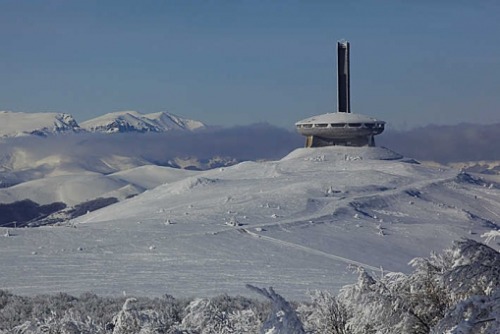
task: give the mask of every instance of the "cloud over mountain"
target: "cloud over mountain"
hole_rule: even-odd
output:
[[[405,155],[416,159],[425,160],[430,160],[442,163],[465,161],[494,160],[500,160],[500,123],[485,125],[463,123],[456,125],[431,125],[413,129],[406,131],[388,131],[379,137],[377,144],[389,147],[394,150]]]

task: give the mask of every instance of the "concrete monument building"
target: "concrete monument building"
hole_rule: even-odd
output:
[[[337,43],[337,97],[338,107],[337,112],[324,114],[311,117],[295,123],[298,132],[306,137],[306,147],[316,147],[342,145],[343,146],[375,146],[374,136],[383,133],[385,122],[374,118],[358,114],[351,113],[350,98],[350,60],[349,58],[350,46],[348,42],[342,41]]]

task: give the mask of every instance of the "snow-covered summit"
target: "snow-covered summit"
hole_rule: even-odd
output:
[[[205,127],[203,123],[199,121],[183,118],[170,113],[164,112],[145,114],[135,111],[119,111],[106,114],[90,120],[81,123],[81,127],[91,132],[113,133],[132,132],[138,132],[142,133],[149,132],[164,132],[172,130],[187,130],[191,131]]]
[[[54,134],[70,132],[76,132],[80,130],[80,128],[73,116],[66,113],[29,113],[5,111],[0,111],[0,137],[11,137],[31,134],[45,136],[50,134]]]
[[[354,281],[356,275],[346,268],[351,265],[364,267],[367,271],[409,271],[409,260],[449,247],[452,241],[465,237],[478,239],[488,231],[499,229],[500,195],[500,182],[484,179],[442,166],[432,167],[414,163],[387,149],[376,147],[327,147],[310,149],[297,149],[279,161],[247,162],[206,171],[192,171],[172,174],[173,170],[165,170],[166,183],[128,199],[81,216],[62,226],[15,230],[15,236],[3,238],[0,244],[0,269],[0,280],[11,292],[28,294],[67,291],[78,293],[90,290],[104,294],[136,294],[153,296],[167,292],[176,296],[213,295],[221,293],[238,294],[245,293],[245,283],[274,287],[290,299],[303,299],[307,290],[321,289],[334,290]],[[141,169],[132,173],[116,173],[107,181],[110,187],[124,180],[145,187],[158,171]]]
[[[12,137],[26,135],[35,135],[46,136],[52,134],[79,132],[94,132],[109,133],[138,132],[142,133],[149,132],[164,132],[172,130],[185,130],[192,131],[206,127],[203,123],[199,121],[188,119],[166,112],[161,112],[146,114],[142,114],[136,111],[122,111],[109,113],[87,121],[79,125],[71,114],[63,113],[29,113],[5,111],[0,111],[0,137]]]

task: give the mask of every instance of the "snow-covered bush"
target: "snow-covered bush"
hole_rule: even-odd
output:
[[[500,303],[498,299],[498,292],[500,280],[500,253],[485,245],[472,240],[463,240],[455,244],[453,248],[440,255],[433,254],[428,258],[418,258],[411,262],[415,270],[412,274],[390,273],[376,278],[361,269],[357,283],[343,287],[339,296],[339,301],[344,304],[350,317],[347,322],[349,329],[354,333],[412,333],[416,334],[433,332],[440,333],[436,328],[446,328],[450,330],[464,322],[471,326],[470,333],[484,333],[491,328],[497,328],[500,312],[493,305]],[[463,333],[459,331],[451,331],[448,333]],[[472,318],[476,319],[471,323]]]
[[[350,333],[347,327],[348,314],[343,304],[339,302],[335,296],[329,292],[316,290],[310,294],[311,302],[303,304],[299,307],[298,312],[307,333],[328,334],[346,334]]]
[[[204,334],[215,333],[225,334],[234,333],[257,333],[261,325],[257,308],[258,303],[254,301],[241,297],[230,297],[226,295],[222,295],[211,299],[201,298],[193,300],[186,308],[186,312],[180,327],[183,330],[188,330],[194,333]]]
[[[72,311],[67,311],[62,316],[55,313],[51,314],[51,315],[39,320],[28,321],[13,328],[9,333],[14,334],[36,334],[40,333],[69,334],[92,334],[105,333],[105,329],[102,327],[94,323],[92,319],[88,317],[83,319],[76,315]]]
[[[66,294],[44,295],[29,297],[16,296],[0,289],[0,332],[17,328],[17,333],[30,333],[41,328],[58,328],[67,327],[69,323],[77,324],[77,328],[85,328],[91,325],[94,330],[97,328],[112,331],[116,324],[113,324],[113,320],[122,309],[126,299],[122,297],[117,298],[107,297],[100,297],[94,294],[86,293],[77,298]],[[134,304],[134,310],[141,314],[149,315],[150,322],[161,322],[163,328],[168,329],[182,320],[182,313],[187,302],[183,300],[177,300],[166,294],[163,298],[139,298]],[[154,311],[154,316],[147,313]],[[53,332],[58,334],[61,330]]]
[[[443,277],[443,285],[450,289],[453,301],[458,301],[469,297],[473,295],[491,295],[494,290],[499,288],[500,282],[500,253],[486,245],[472,240],[465,240],[457,243],[457,246],[453,249],[452,258],[452,267]]]
[[[500,289],[497,288],[494,294],[489,296],[472,296],[460,302],[448,311],[444,318],[440,320],[436,326],[432,330],[431,334],[439,334],[443,333],[452,334],[496,334],[500,333]]]
[[[138,310],[134,304],[138,301],[134,298],[128,298],[125,302],[121,310],[113,319],[113,334],[134,334],[141,333],[145,334],[154,333],[162,333],[166,331],[167,327],[162,318],[155,310]]]
[[[0,331],[10,329],[31,319],[32,306],[31,301],[29,297],[23,297],[14,295],[4,290],[0,290]]]
[[[267,298],[270,304],[242,297],[221,296],[191,300],[179,300],[167,295],[162,298],[104,298],[88,293],[77,298],[63,293],[30,297],[22,297],[0,290],[0,333],[16,333],[20,334],[39,333],[112,333],[221,334],[225,333],[298,334],[425,334],[500,334],[500,253],[486,245],[470,240],[456,242],[453,248],[426,258],[417,258],[410,262],[414,269],[411,274],[393,273],[374,275],[360,269],[357,282],[344,287],[337,297],[328,292],[318,291],[311,294],[311,302],[301,304],[297,309],[271,288],[265,289],[249,286],[251,290]]]
[[[263,334],[305,334],[302,322],[300,320],[295,311],[288,301],[278,294],[270,287],[269,290],[256,287],[251,285],[247,285],[248,288],[267,298],[271,301],[272,310],[267,319],[261,328],[260,333]]]
[[[500,230],[492,230],[487,232],[486,232],[480,236],[483,238],[485,238],[485,242],[486,244],[490,244],[491,242],[496,241],[496,237],[500,239]]]

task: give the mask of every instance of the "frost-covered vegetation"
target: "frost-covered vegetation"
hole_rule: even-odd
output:
[[[337,296],[327,291],[311,291],[311,301],[290,303],[272,289],[264,289],[248,286],[251,290],[267,299],[261,300],[223,295],[211,298],[176,299],[168,295],[156,299],[101,297],[87,293],[77,298],[64,294],[29,297],[16,296],[0,289],[0,332],[5,333],[188,333],[196,334],[225,333],[298,334],[304,333],[339,334],[429,333],[470,334],[483,333],[492,334],[500,332],[500,253],[486,245],[470,240],[463,240],[455,244],[453,248],[426,258],[419,258],[411,261],[414,271],[410,274],[390,273],[374,276],[359,268],[358,282],[344,287]]]

